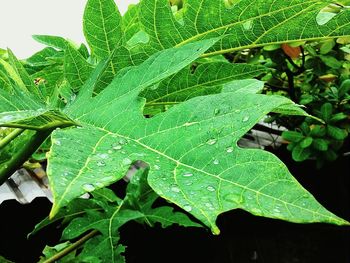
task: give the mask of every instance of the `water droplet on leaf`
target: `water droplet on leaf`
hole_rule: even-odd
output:
[[[172,187],[171,185],[171,191],[177,193],[179,193],[181,191],[179,187],[177,185],[173,185]]]
[[[228,147],[226,150],[227,153],[232,153],[234,150],[234,148],[232,147]]]
[[[219,164],[219,160],[217,159],[216,158],[213,162],[213,164],[218,165]]]
[[[125,165],[130,165],[132,162],[132,160],[128,158],[124,158],[122,162],[124,166]]]
[[[123,145],[127,144],[127,140],[123,138],[122,137],[119,141],[120,146],[121,145]]]
[[[113,146],[112,146],[114,150],[118,150],[122,149],[122,146],[118,144],[113,144]]]
[[[249,120],[249,116],[245,116],[242,121],[245,122],[247,122]]]
[[[185,172],[183,175],[183,177],[189,177],[193,176],[193,174],[189,172]]]
[[[94,185],[90,184],[84,184],[83,187],[84,190],[88,192],[91,192],[95,190],[95,189]]]
[[[217,141],[217,139],[209,139],[207,142],[208,145],[214,145]]]
[[[97,167],[98,166],[102,167],[106,165],[107,164],[103,161],[98,161],[97,163]]]
[[[211,192],[214,192],[215,190],[215,188],[211,186],[208,186],[206,189]]]
[[[192,211],[192,207],[189,205],[184,205],[183,207],[185,211],[189,212]]]
[[[97,155],[97,156],[102,159],[108,159],[109,157],[109,155],[104,153],[100,154]]]

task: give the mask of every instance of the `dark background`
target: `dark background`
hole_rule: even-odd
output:
[[[217,220],[222,233],[218,236],[213,236],[208,229],[188,229],[176,226],[165,229],[159,227],[151,228],[134,223],[129,223],[121,229],[121,243],[127,246],[126,259],[127,263],[156,262],[208,262],[219,263],[234,262],[243,263],[247,262],[286,263],[320,263],[325,262],[350,263],[350,226],[341,227],[327,224],[296,224],[259,217],[255,217],[241,210],[236,210],[223,214]],[[26,263],[37,262],[45,244],[55,245],[59,240],[61,229],[56,225],[52,225],[29,239],[25,237],[40,220],[48,215],[51,205],[49,201],[43,198],[38,198],[28,205],[21,205],[14,201],[7,201],[0,205],[0,216],[1,220],[0,229],[1,236],[0,255],[19,263]],[[340,158],[335,162],[327,164],[323,169],[317,170],[312,160],[297,164],[290,159],[290,154],[280,149],[276,154],[283,160],[300,183],[314,195],[318,201],[335,214],[350,221],[350,181],[349,168],[350,156]]]

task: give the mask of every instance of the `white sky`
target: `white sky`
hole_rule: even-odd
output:
[[[61,36],[72,40],[77,43],[85,42],[82,30],[82,18],[85,5],[88,0],[0,0],[0,48],[5,48],[9,47],[19,58],[24,58],[28,57],[44,47],[32,39],[31,35],[39,35],[41,34]],[[137,0],[115,0],[122,14],[126,11],[129,4],[140,2]]]

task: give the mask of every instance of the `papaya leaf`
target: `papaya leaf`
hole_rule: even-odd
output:
[[[294,1],[276,1],[254,0],[235,1],[230,5],[220,0],[184,1],[180,19],[175,17],[168,0],[142,0],[139,5],[139,12],[138,17],[143,29],[148,35],[150,39],[147,47],[139,47],[139,49],[144,48],[146,53],[175,46],[179,46],[189,42],[211,37],[224,36],[215,46],[206,52],[205,56],[230,52],[247,48],[291,42],[334,38],[348,34],[350,28],[349,17],[350,10],[344,10],[322,25],[318,24],[316,19],[318,14],[333,1],[300,0]]]
[[[93,66],[89,64],[83,56],[74,48],[70,45],[67,45],[66,50],[65,48],[64,69],[64,75],[66,79],[69,83],[73,89],[74,91],[78,91],[83,85],[89,77],[93,69]]]
[[[140,65],[120,71],[112,83],[97,96],[92,97],[92,88],[86,85],[81,89],[81,93],[73,103],[64,112],[82,127],[58,130],[53,133],[53,144],[49,156],[48,175],[50,179],[54,200],[51,216],[53,216],[73,199],[82,194],[105,186],[123,177],[132,163],[141,159],[149,165],[148,183],[157,194],[182,208],[211,228],[214,233],[218,234],[219,230],[215,223],[217,216],[225,211],[240,208],[257,215],[297,222],[326,222],[340,224],[348,223],[325,210],[291,175],[283,163],[275,156],[262,150],[242,149],[237,146],[237,141],[269,112],[283,105],[295,105],[289,99],[277,96],[268,96],[241,91],[227,92],[194,98],[173,107],[169,110],[150,119],[145,119],[141,113],[145,101],[138,96],[141,91],[182,69],[212,46],[215,41],[207,40],[186,45],[180,48],[168,49],[157,53]]]
[[[144,91],[144,92],[139,95],[147,98],[147,105],[169,105],[176,104],[197,96],[205,95],[222,92],[222,85],[233,80],[245,79],[255,77],[267,71],[265,67],[246,64],[233,64],[222,62],[214,62],[212,63],[205,63],[198,66],[194,71],[189,67],[185,69],[156,85],[156,86]]]
[[[86,5],[84,14],[83,23],[83,27],[85,36],[88,43],[92,51],[92,54],[99,59],[104,59],[110,56],[122,37],[121,26],[121,16],[115,3],[113,0],[89,0]],[[112,67],[114,69],[113,64]]]

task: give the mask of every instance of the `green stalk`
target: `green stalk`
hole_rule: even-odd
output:
[[[60,259],[67,255],[78,248],[88,240],[93,237],[99,233],[97,230],[94,230],[92,231],[74,243],[56,254],[50,258],[43,262],[44,263],[51,263],[55,262]]]
[[[0,170],[0,185],[4,183],[23,163],[29,159],[31,155],[35,152],[51,133],[54,130],[51,129],[43,131],[38,131],[32,136],[28,142],[23,145],[23,147],[13,154],[9,160],[5,163],[1,165]]]
[[[0,150],[7,146],[10,142],[21,134],[22,134],[24,130],[22,129],[16,129],[14,130],[4,138],[0,141]]]

